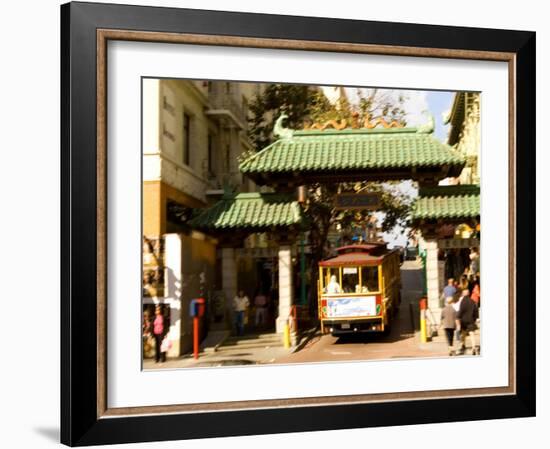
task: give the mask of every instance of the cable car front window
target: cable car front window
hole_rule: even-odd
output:
[[[344,293],[355,293],[360,292],[359,277],[359,271],[357,267],[342,267],[342,288]]]
[[[365,266],[361,268],[361,293],[374,292],[379,292],[378,266]]]
[[[342,288],[340,284],[339,268],[327,268],[324,270],[325,276],[325,284],[324,293],[331,294],[337,294],[342,293]]]

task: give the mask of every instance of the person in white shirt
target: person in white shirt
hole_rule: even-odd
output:
[[[452,306],[458,314],[460,307],[460,305],[462,300],[465,295],[466,294],[464,294],[466,290],[463,290],[461,293],[460,297],[454,302],[452,302]],[[468,292],[466,295],[468,295],[470,293]]]
[[[329,283],[326,288],[326,293],[329,294],[336,294],[341,293],[341,289],[339,284],[336,279],[337,279],[335,275],[332,275]]]
[[[238,294],[234,297],[233,301],[233,305],[237,335],[242,336],[244,333],[244,317],[247,310],[250,304],[249,298],[245,295],[243,290],[239,290]]]

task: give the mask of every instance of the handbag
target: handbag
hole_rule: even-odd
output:
[[[161,345],[161,352],[167,352],[170,350],[172,346],[172,342],[166,337],[165,337],[162,342]]]

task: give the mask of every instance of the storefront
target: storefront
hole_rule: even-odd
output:
[[[480,190],[478,185],[455,185],[451,186],[440,186],[420,189],[418,198],[413,207],[412,216],[412,224],[421,234],[419,245],[425,261],[426,281],[426,292],[428,299],[428,307],[436,319],[440,316],[441,302],[441,292],[447,279],[452,278],[458,281],[464,281],[463,276],[466,275],[468,281],[480,271]]]

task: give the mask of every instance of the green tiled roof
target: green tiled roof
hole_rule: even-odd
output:
[[[244,174],[251,174],[292,172],[353,171],[359,170],[422,167],[436,167],[445,165],[463,167],[465,158],[426,132],[412,128],[396,128],[394,129],[357,129],[314,131],[295,131],[291,137],[280,139],[242,162],[239,167]]]
[[[270,229],[274,227],[286,227],[299,224],[303,218],[301,206],[289,196],[270,193],[243,193],[239,194],[228,194],[211,207],[205,210],[189,222],[192,228],[215,231],[246,230],[254,230],[258,231]]]
[[[436,196],[459,196],[464,195],[468,196],[475,195],[479,196],[480,192],[480,188],[479,185],[471,184],[466,184],[462,185],[457,185],[442,186],[426,187],[420,187],[419,192],[419,197]]]
[[[413,206],[412,215],[413,220],[424,219],[455,218],[472,218],[480,216],[480,201],[479,186],[471,185],[458,185],[456,186],[443,186],[428,188],[420,188],[420,195]]]

